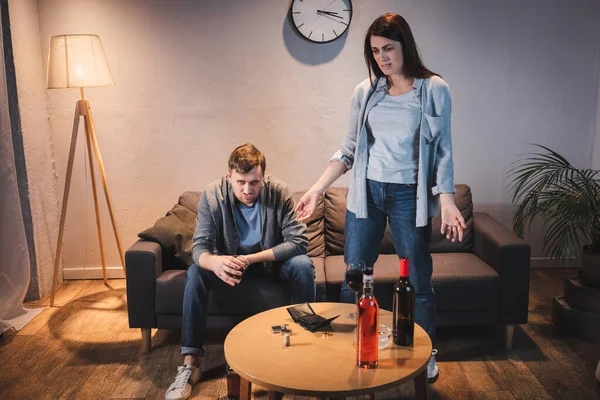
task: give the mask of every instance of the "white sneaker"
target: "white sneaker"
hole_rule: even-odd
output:
[[[438,352],[437,349],[433,349],[432,352],[427,368],[427,373],[428,381],[429,383],[433,383],[438,379],[439,375],[439,369],[436,363],[435,356]]]
[[[199,368],[191,365],[178,366],[178,373],[174,381],[168,389],[165,395],[165,400],[185,400],[190,396],[193,386],[200,380],[201,372]]]

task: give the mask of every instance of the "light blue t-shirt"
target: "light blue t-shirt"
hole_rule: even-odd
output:
[[[417,133],[419,128],[421,111],[414,89],[404,94],[396,96],[387,95],[371,109],[368,115],[366,124],[368,135],[368,149],[369,153],[367,171],[367,178],[378,182],[392,183],[413,184],[417,183],[419,145],[419,137]]]
[[[238,248],[238,254],[243,255],[252,254],[261,251],[261,244],[262,234],[260,208],[260,199],[257,199],[255,203],[251,206],[248,206],[238,201],[236,201],[234,209],[234,216],[240,244]]]

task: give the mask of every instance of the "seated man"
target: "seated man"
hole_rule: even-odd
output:
[[[307,248],[306,225],[296,221],[293,202],[287,184],[265,173],[266,164],[264,155],[250,143],[236,148],[229,157],[228,172],[219,180],[208,185],[201,196],[192,248],[193,264],[187,269],[183,305],[181,354],[184,358],[183,366],[178,367],[178,374],[164,396],[167,400],[186,399],[190,396],[192,387],[200,378],[199,358],[203,355],[203,348],[208,309],[209,291],[238,285],[243,272],[245,280],[260,275],[292,282],[292,303],[315,302],[315,266],[306,254]]]

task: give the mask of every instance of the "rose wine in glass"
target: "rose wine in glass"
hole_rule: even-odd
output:
[[[346,282],[349,288],[355,295],[355,304],[359,303],[358,302],[358,293],[362,292],[363,288],[363,273],[365,269],[365,265],[363,261],[360,261],[356,263],[351,263],[347,264],[346,272],[345,276]],[[346,316],[351,320],[356,320],[356,313],[352,312]]]

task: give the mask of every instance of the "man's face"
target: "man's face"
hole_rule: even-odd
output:
[[[259,195],[262,187],[264,175],[262,168],[259,166],[245,174],[241,174],[235,170],[228,171],[227,176],[230,182],[235,197],[242,203],[248,206],[252,206],[255,202]]]

